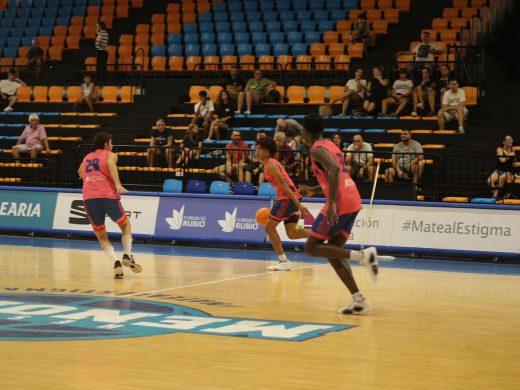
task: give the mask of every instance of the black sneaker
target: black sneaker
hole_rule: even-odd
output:
[[[142,271],[142,267],[138,264],[135,261],[133,255],[129,255],[125,254],[123,256],[122,262],[124,266],[128,267],[135,273],[141,273]]]
[[[114,264],[114,279],[122,279],[124,278],[123,267],[120,261],[118,259]]]

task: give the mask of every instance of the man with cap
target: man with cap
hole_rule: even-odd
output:
[[[50,149],[45,129],[39,122],[39,117],[36,113],[29,116],[29,125],[26,126],[16,144],[12,149],[12,154],[15,159],[19,159],[20,153],[30,153],[31,159],[36,159],[39,152],[45,148],[46,151],[50,151]]]

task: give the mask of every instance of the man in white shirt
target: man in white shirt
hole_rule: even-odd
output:
[[[356,180],[358,179],[363,180],[368,176],[369,181],[374,181],[374,160],[371,145],[364,142],[362,137],[359,133],[353,136],[353,143],[348,146],[346,157],[346,167],[349,174],[352,178]]]
[[[440,50],[440,46],[438,42],[431,42],[431,36],[429,31],[423,31],[421,34],[421,41],[412,50],[408,51],[401,51],[397,53],[397,56],[405,54],[414,55],[414,63],[409,65],[409,71],[414,72],[422,68],[427,67],[432,71],[435,60],[435,56],[442,54],[442,50]]]
[[[460,88],[457,80],[450,80],[449,85],[449,89],[443,94],[442,104],[437,116],[439,128],[442,131],[445,127],[445,123],[457,119],[459,126],[458,134],[465,134],[464,126],[464,122],[468,114],[468,110],[465,106],[466,97],[464,90]]]
[[[7,107],[4,108],[4,112],[13,112],[13,107],[17,100],[16,91],[22,86],[27,86],[25,82],[18,78],[14,70],[10,70],[8,73],[8,78],[0,81],[0,96],[2,100],[6,100],[8,103]]]
[[[403,68],[399,72],[399,79],[395,80],[393,84],[392,91],[389,97],[382,101],[382,111],[381,115],[384,116],[388,115],[387,112],[389,105],[397,105],[396,110],[389,116],[397,116],[401,113],[408,103],[413,91],[413,82],[408,78],[408,74],[407,70]]]
[[[349,105],[351,102],[353,107],[357,107],[361,106],[363,102],[365,97],[365,93],[367,85],[367,81],[363,77],[363,69],[358,68],[355,72],[355,78],[347,81],[345,88],[344,93],[342,97],[332,102],[332,104],[342,100],[342,111],[340,116],[346,116]]]
[[[194,111],[195,115],[192,122],[197,124],[200,127],[204,127],[204,139],[206,139],[208,135],[209,129],[213,116],[215,110],[213,102],[208,99],[207,91],[199,91],[199,101],[194,107]]]

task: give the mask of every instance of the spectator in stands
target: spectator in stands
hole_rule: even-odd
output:
[[[16,93],[18,89],[22,86],[27,86],[27,84],[17,77],[15,70],[9,70],[8,74],[8,78],[0,81],[0,96],[2,100],[7,102],[7,106],[2,110],[5,112],[13,112],[13,107],[17,101],[17,97]]]
[[[259,69],[254,70],[254,78],[249,79],[243,92],[240,92],[238,96],[238,106],[236,114],[240,114],[245,100],[246,102],[246,109],[245,114],[251,114],[251,110],[252,104],[258,104],[262,102],[272,88],[273,90],[276,86],[276,82],[263,77],[262,71]]]
[[[443,99],[444,94],[449,88],[449,84],[451,77],[451,72],[448,66],[446,65],[441,65],[439,68],[440,72],[440,76],[439,77],[435,79],[435,85],[437,92],[438,97],[439,95],[439,102],[441,103]]]
[[[343,146],[343,141],[342,137],[340,133],[333,133],[332,137],[331,138],[332,142],[338,147],[338,149],[344,152],[347,150],[347,149],[348,148]]]
[[[346,116],[348,108],[351,103],[353,107],[358,108],[361,106],[365,97],[365,93],[367,86],[367,81],[363,77],[363,69],[359,68],[355,72],[355,78],[348,80],[345,86],[344,94],[339,98],[332,102],[335,103],[342,101],[342,110],[339,116]]]
[[[287,171],[288,172],[294,172],[296,162],[295,155],[293,150],[287,141],[287,137],[286,137],[285,133],[280,131],[275,133],[274,138],[278,148],[278,158],[277,158]]]
[[[397,109],[392,113],[391,112],[390,116],[397,116],[401,113],[408,103],[413,90],[413,83],[408,77],[408,73],[406,69],[401,69],[399,72],[399,79],[394,81],[392,91],[389,97],[388,97],[382,101],[382,111],[381,115],[383,116],[387,115],[388,105],[398,105]]]
[[[361,134],[355,134],[353,137],[353,143],[347,147],[346,162],[346,167],[349,174],[353,179],[363,180],[367,177],[369,181],[374,181],[374,161],[371,144],[364,142]]]
[[[493,190],[493,198],[499,199],[500,195],[500,190],[505,186],[503,185],[513,183],[515,175],[515,169],[516,155],[513,146],[513,138],[509,135],[507,135],[501,139],[501,145],[496,150],[497,160],[497,165],[495,169],[491,174],[487,180],[488,184]]]
[[[435,116],[435,100],[436,92],[435,83],[431,76],[431,71],[429,67],[424,67],[421,71],[421,80],[419,84],[414,88],[413,93],[413,112],[410,114],[413,116],[418,116],[417,109],[423,110],[425,101],[427,99],[430,110],[428,116]]]
[[[363,104],[363,114],[370,114],[375,111],[376,112],[382,112],[382,101],[388,97],[388,89],[390,82],[383,74],[382,68],[378,67],[374,67],[372,72],[373,78],[368,82],[366,92],[366,98]]]
[[[26,126],[16,144],[12,148],[12,156],[18,161],[21,153],[29,153],[32,160],[38,158],[38,153],[44,149],[48,152],[50,151],[49,145],[45,129],[39,122],[39,117],[36,113],[29,116],[29,125]]]
[[[392,167],[385,169],[385,182],[393,182],[398,179],[403,180],[411,180],[417,185],[422,175],[424,167],[424,159],[422,146],[419,142],[412,139],[410,130],[404,129],[401,132],[401,142],[394,147],[392,153]]]
[[[210,125],[213,119],[214,111],[215,111],[213,102],[208,98],[207,92],[203,90],[199,92],[199,101],[194,107],[194,116],[191,123],[196,123],[199,127],[203,129],[203,136],[207,138],[209,130]]]
[[[454,80],[450,80],[449,86],[450,88],[444,93],[441,108],[438,112],[438,121],[439,129],[441,130],[445,128],[445,123],[453,120],[457,120],[459,125],[458,134],[465,134],[464,126],[464,122],[467,118],[468,110],[465,106],[466,97],[463,89],[459,87],[458,81],[453,79]]]
[[[220,130],[228,128],[234,116],[234,110],[232,101],[229,94],[227,90],[223,89],[219,94],[216,104],[216,108],[209,128],[209,132],[207,140],[211,140],[214,134],[216,139],[220,141]]]
[[[284,132],[286,136],[287,136],[293,139],[296,145],[296,146],[300,144],[302,139],[301,140],[302,125],[293,119],[289,119],[279,118],[276,122],[275,133],[280,132]]]
[[[256,154],[256,143],[251,146],[250,160],[249,165],[246,170],[246,177],[248,172],[250,172],[252,177],[251,180],[254,183],[258,183],[258,185],[264,182],[265,180],[264,172],[263,171],[264,167],[258,158]],[[256,135],[256,141],[263,139],[267,137],[267,133],[263,130],[259,130]]]
[[[350,36],[350,43],[363,43],[366,47],[371,44],[372,37],[370,30],[370,25],[367,19],[367,14],[363,13],[358,16],[357,22],[356,20],[353,27],[353,31]]]
[[[199,126],[195,123],[191,123],[181,144],[180,151],[180,155],[176,162],[176,165],[188,166],[191,161],[200,159],[199,158],[202,146],[203,135]]]
[[[105,22],[101,20],[97,22],[97,34],[95,40],[96,55],[97,73],[97,80],[101,81],[105,81],[106,77],[107,66],[108,58],[108,53],[107,48],[109,41],[109,35],[107,31]]]
[[[237,66],[233,65],[231,68],[229,73],[224,81],[223,88],[226,89],[230,97],[235,101],[237,101],[239,95],[244,89],[246,83],[242,75],[241,75]]]
[[[236,174],[239,182],[242,182],[246,180],[245,170],[246,168],[246,158],[249,153],[247,142],[241,140],[241,135],[239,131],[236,130],[231,133],[231,142],[226,145],[226,161],[224,165],[220,165],[214,168],[214,173],[224,180],[231,182],[233,181],[233,175]],[[250,179],[250,175],[246,178]]]
[[[402,55],[415,55],[414,63],[410,64],[408,68],[411,73],[413,74],[420,69],[425,67],[429,67],[432,72],[435,61],[435,56],[442,54],[439,44],[436,42],[431,42],[431,37],[430,32],[424,30],[421,34],[421,41],[413,50],[409,51],[401,51],[397,53],[397,56]]]
[[[173,168],[174,140],[172,132],[166,128],[165,120],[161,119],[157,119],[155,128],[152,132],[149,147],[147,151],[147,156],[149,167],[155,167],[156,157],[165,156],[168,168]]]
[[[93,106],[95,99],[95,85],[92,81],[91,75],[85,75],[83,80],[85,81],[81,85],[81,89],[82,93],[75,102],[73,107],[73,111],[78,112],[78,105],[82,104],[86,104],[88,107],[90,112],[94,112],[94,108]]]
[[[32,42],[32,46],[27,53],[27,65],[30,72],[34,72],[36,79],[39,79],[43,71],[44,61],[44,51],[40,47],[40,43],[38,38],[34,38]]]

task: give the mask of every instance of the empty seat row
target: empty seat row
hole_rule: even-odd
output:
[[[72,102],[82,95],[82,91],[80,86],[70,86],[66,88],[59,86],[36,86],[32,87],[26,86],[22,86],[17,90],[18,102],[46,102],[59,103],[64,102],[64,97],[66,97],[68,102]],[[112,86],[96,87],[96,97],[99,102],[108,103],[132,103],[134,98],[135,91],[135,87],[131,86],[124,86],[120,87]]]

